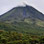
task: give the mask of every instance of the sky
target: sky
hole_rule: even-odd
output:
[[[27,4],[32,6],[44,14],[44,0],[0,0],[0,15],[1,15],[8,11],[14,7],[19,6],[25,6],[25,4]]]

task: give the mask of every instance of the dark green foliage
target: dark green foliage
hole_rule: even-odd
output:
[[[42,36],[31,35],[29,34],[30,35],[26,34],[19,33],[12,31],[4,31],[4,32],[0,34],[0,44],[40,44],[38,43],[42,44],[43,43],[44,44],[44,37]]]

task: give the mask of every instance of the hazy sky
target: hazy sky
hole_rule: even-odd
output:
[[[0,0],[0,15],[8,11],[12,8],[17,6],[21,6],[22,4],[22,6],[26,4],[23,3],[25,3],[34,7],[43,13],[44,13],[44,0]]]

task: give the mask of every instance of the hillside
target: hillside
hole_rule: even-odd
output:
[[[20,6],[22,7],[16,7],[12,9],[4,14],[0,16],[0,30],[12,31],[16,31],[17,32],[30,34],[37,35],[44,35],[44,14],[43,14],[31,6],[26,5],[25,7]]]
[[[11,24],[9,23],[0,23],[0,30],[13,31],[20,33],[28,34],[35,35],[41,35],[39,36],[44,35],[44,27],[38,26],[39,25],[34,25],[23,22],[16,22]]]

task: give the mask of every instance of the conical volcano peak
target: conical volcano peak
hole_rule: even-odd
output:
[[[22,7],[24,6],[19,6],[15,7],[9,11],[4,14],[0,16],[0,20],[2,21],[13,20],[13,21],[16,20],[20,20],[21,21],[28,18],[31,19],[29,18],[34,19],[38,19],[42,21],[44,21],[44,15],[36,9],[33,7],[26,4],[25,5],[27,6]]]

